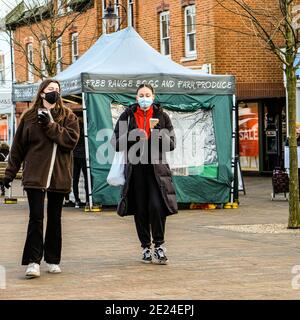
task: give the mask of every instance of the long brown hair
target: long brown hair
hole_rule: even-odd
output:
[[[153,95],[155,94],[155,91],[152,85],[144,83],[144,84],[139,85],[139,87],[137,89],[136,93],[137,95],[140,89],[145,87],[151,90]]]
[[[44,107],[43,102],[43,98],[40,96],[49,85],[50,83],[54,83],[58,84],[59,88],[60,89],[61,89],[59,81],[52,79],[48,79],[44,80],[40,85],[34,101],[32,106],[24,113],[22,114],[21,119],[24,119],[24,121],[31,120],[35,120],[37,117],[37,112],[38,108],[42,108]],[[52,115],[54,119],[56,122],[60,122],[62,120],[69,114],[70,110],[66,107],[63,104],[63,102],[61,96],[60,96],[55,106],[52,110]]]

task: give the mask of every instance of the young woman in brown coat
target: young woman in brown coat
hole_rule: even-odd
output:
[[[33,106],[22,116],[13,141],[4,180],[5,186],[9,188],[23,162],[23,175],[22,182],[28,198],[30,215],[26,241],[23,253],[22,265],[27,265],[26,277],[40,277],[40,263],[44,255],[50,273],[60,273],[61,247],[62,240],[61,231],[61,215],[64,196],[71,191],[72,167],[72,152],[79,138],[79,127],[77,118],[72,111],[64,106],[60,94],[60,85],[58,81],[51,79],[46,79],[41,83]],[[43,237],[44,201],[47,193],[47,224],[45,242]]]

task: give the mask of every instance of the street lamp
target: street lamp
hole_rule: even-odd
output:
[[[127,14],[126,8],[118,2],[114,3],[111,2],[113,1],[109,1],[109,3],[106,9],[105,15],[103,16],[102,20],[105,21],[105,26],[107,26],[110,28],[114,27],[117,25],[118,25],[118,29],[115,31],[119,31],[122,24],[126,18]],[[115,13],[115,8],[119,9],[119,7],[122,7],[125,13],[125,14],[121,22],[120,23],[120,18],[118,14]]]

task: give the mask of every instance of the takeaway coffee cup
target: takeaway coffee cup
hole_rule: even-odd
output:
[[[156,125],[157,124],[159,123],[159,119],[155,118],[150,118],[149,122],[150,120],[150,129],[153,129]]]

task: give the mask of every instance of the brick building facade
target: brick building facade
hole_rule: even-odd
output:
[[[283,74],[279,60],[259,44],[256,38],[233,31],[247,32],[247,30],[240,19],[222,7],[217,5],[216,0],[116,0],[120,5],[118,13],[122,22],[121,29],[131,24],[147,42],[153,47],[164,54],[169,55],[171,59],[189,68],[206,70],[215,74],[231,74],[236,76],[237,86],[237,97],[240,113],[240,135],[242,167],[246,170],[263,172],[272,170],[278,163],[278,155],[282,155],[282,147],[285,136],[285,91],[283,83]],[[78,56],[82,55],[97,39],[104,31],[102,20],[104,10],[109,1],[101,0],[95,0],[87,10],[66,31],[62,37],[62,69],[66,68],[72,61],[72,34],[78,34]],[[15,52],[17,82],[23,82],[28,81],[28,65],[21,53]],[[38,53],[41,43],[32,37],[32,29],[22,25],[15,30],[15,37],[24,42],[32,42]],[[264,5],[270,8],[275,4],[273,0],[264,0]],[[19,114],[25,106],[19,106],[18,110]],[[60,24],[64,23],[64,18],[62,14]],[[36,54],[33,59],[41,59]],[[263,1],[252,1],[257,4]],[[123,8],[126,7],[126,16]],[[39,80],[34,76],[34,81]],[[273,131],[273,137],[269,132]],[[58,23],[58,32],[60,27]]]
[[[169,29],[170,57],[177,62],[189,68],[198,69],[208,66],[208,70],[216,74],[231,74],[236,77],[237,87],[237,98],[240,114],[240,129],[239,133],[241,162],[242,168],[247,171],[269,172],[276,166],[281,164],[283,157],[283,147],[286,136],[286,129],[285,90],[283,82],[283,73],[279,59],[273,54],[266,50],[263,43],[259,43],[257,38],[244,34],[249,32],[240,18],[217,4],[215,0],[144,0],[142,7],[137,7],[138,13],[136,24],[139,32],[143,38],[159,51],[163,52],[160,21],[163,15],[167,14],[169,18]],[[186,12],[187,8],[194,8],[195,16],[195,42],[196,52],[190,55],[186,52]],[[275,8],[275,1],[269,0],[265,1],[252,1],[252,3],[270,9]]]

